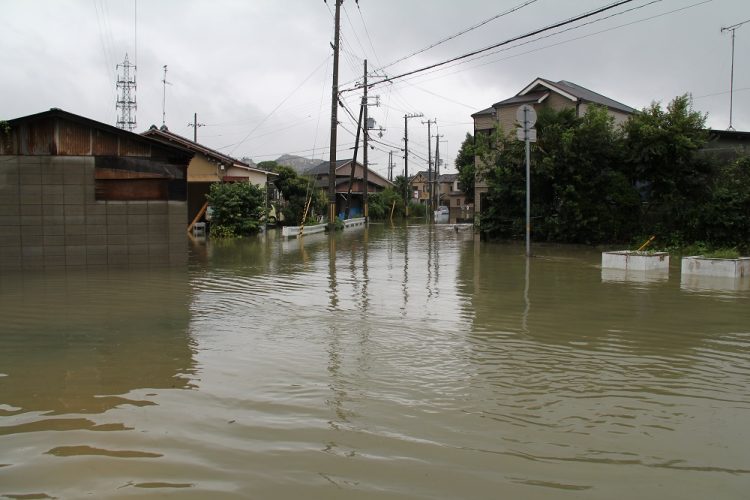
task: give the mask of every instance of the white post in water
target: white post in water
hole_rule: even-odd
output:
[[[530,179],[530,142],[536,142],[537,137],[536,131],[533,127],[537,120],[537,116],[534,108],[530,105],[526,104],[519,107],[516,114],[516,119],[522,127],[517,129],[517,139],[525,142],[526,176],[526,257],[531,256],[531,242],[530,197],[531,184]]]

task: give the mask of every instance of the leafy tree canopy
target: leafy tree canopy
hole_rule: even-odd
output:
[[[464,193],[468,202],[474,202],[475,172],[475,144],[474,137],[468,132],[458,152],[454,163],[458,172],[458,181],[459,187]]]
[[[248,182],[239,182],[235,183],[216,183],[212,184],[207,198],[212,209],[212,232],[216,229],[215,233],[227,236],[243,236],[255,233],[260,229],[261,220],[265,213],[265,202],[266,198],[264,189]]]

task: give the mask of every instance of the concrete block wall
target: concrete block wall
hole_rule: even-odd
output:
[[[179,264],[187,261],[187,237],[186,232],[187,202],[169,201],[95,201],[94,157],[30,156],[0,156],[0,269],[35,269],[72,266],[99,265],[118,265],[135,266],[157,264]]]

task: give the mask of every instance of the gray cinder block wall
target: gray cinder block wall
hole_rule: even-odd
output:
[[[187,204],[181,201],[95,201],[94,157],[39,156],[0,156],[0,269],[35,269],[72,266],[107,265],[167,265],[184,263],[187,259],[187,238],[186,234]]]

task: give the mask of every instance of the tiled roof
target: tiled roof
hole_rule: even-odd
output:
[[[166,127],[158,128],[153,124],[147,131],[140,135],[147,137],[169,143],[178,145],[189,150],[199,152],[215,160],[227,165],[231,165],[268,174],[269,172],[251,165],[245,162],[236,159],[181,136],[170,131]]]

